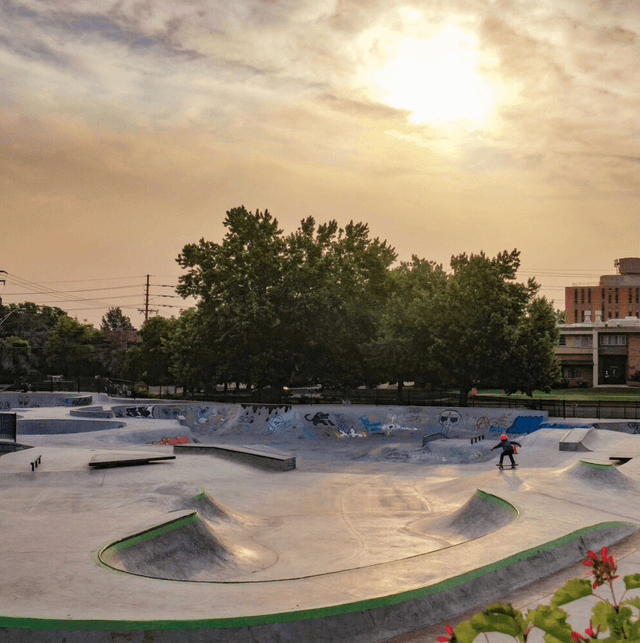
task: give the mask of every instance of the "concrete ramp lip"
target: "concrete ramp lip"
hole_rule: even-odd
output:
[[[635,483],[621,472],[615,465],[582,459],[572,465],[562,473],[562,477],[578,479],[582,481],[595,486],[628,491],[638,491],[637,487]]]

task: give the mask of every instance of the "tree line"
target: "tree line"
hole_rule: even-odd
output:
[[[174,318],[153,317],[139,330],[141,342],[123,352],[111,330],[133,327],[119,309],[110,309],[99,330],[72,319],[61,310],[27,304],[28,312],[12,315],[0,329],[3,375],[24,373],[26,363],[36,371],[60,372],[69,377],[90,372],[154,384],[177,384],[188,392],[211,392],[216,385],[276,388],[316,385],[342,390],[388,382],[426,387],[459,388],[461,405],[473,387],[488,386],[532,394],[534,390],[547,391],[560,380],[560,366],[554,350],[558,337],[557,316],[550,302],[539,296],[536,280],[516,281],[521,258],[517,249],[489,257],[485,253],[453,256],[448,271],[440,264],[416,257],[398,264],[396,251],[384,241],[370,236],[368,224],[351,222],[342,228],[334,220],[318,225],[312,216],[304,219],[293,233],[286,235],[268,211],[249,212],[243,206],[227,211],[224,223],[227,232],[220,243],[204,240],[186,245],[176,259],[183,271],[176,291],[184,297],[195,297],[197,304]]]

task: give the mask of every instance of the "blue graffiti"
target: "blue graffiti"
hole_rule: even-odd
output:
[[[540,429],[541,424],[544,420],[544,416],[517,416],[512,425],[508,430],[509,433],[529,434]]]
[[[373,431],[381,431],[383,426],[382,423],[378,421],[372,422],[368,416],[362,416],[357,419],[362,423],[362,424],[366,430]]]

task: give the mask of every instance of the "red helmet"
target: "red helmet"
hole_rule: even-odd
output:
[[[508,436],[503,434],[504,435],[501,435],[500,439],[503,440],[507,440],[508,438]]]

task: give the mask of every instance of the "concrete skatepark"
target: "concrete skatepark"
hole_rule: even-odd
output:
[[[510,596],[583,559],[588,549],[614,545],[621,551],[636,551],[640,521],[640,440],[635,422],[558,421],[539,411],[480,408],[232,405],[119,400],[93,394],[0,394],[3,413],[17,413],[17,449],[0,457],[3,498],[0,515],[4,552],[0,604],[0,641],[75,641],[380,642],[441,623],[484,603]],[[504,431],[521,443],[518,470],[497,470],[498,451],[490,451]]]

